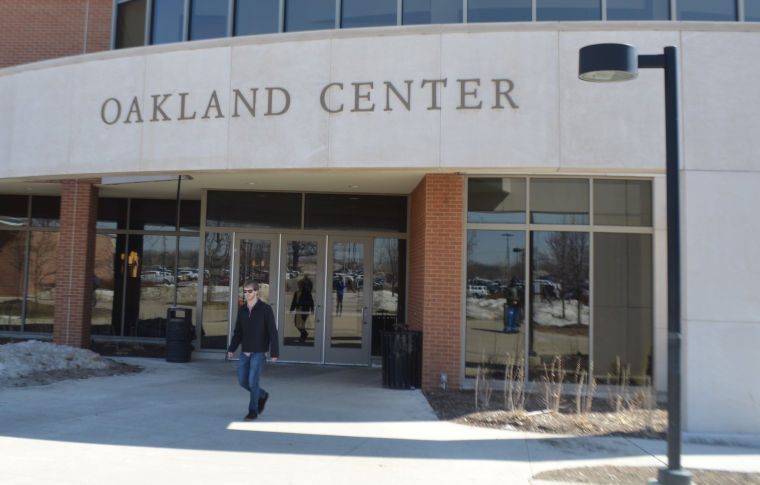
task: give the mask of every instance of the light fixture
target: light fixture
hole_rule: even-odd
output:
[[[358,189],[360,186],[357,184],[352,184],[348,186],[348,188],[353,189]]]
[[[679,170],[680,148],[679,143],[678,68],[677,49],[672,46],[665,47],[662,55],[637,55],[636,47],[626,44],[598,44],[582,47],[579,52],[579,78],[584,81],[599,82],[614,82],[637,78],[639,68],[662,68],[664,73],[665,109],[665,119],[667,234],[668,343],[668,468],[661,468],[658,472],[658,483],[686,485],[691,484],[691,473],[681,468],[681,329],[680,204]]]

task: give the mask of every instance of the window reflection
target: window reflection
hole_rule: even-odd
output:
[[[285,30],[289,32],[292,31],[301,31],[331,29],[335,29],[336,2],[333,0],[286,0],[285,7]]]
[[[55,278],[57,265],[59,236],[57,232],[50,232],[32,231],[29,236],[30,240],[28,264],[28,274],[26,308],[26,312],[24,324],[24,331],[50,333],[53,328],[53,317],[55,298]]]
[[[556,355],[561,358],[563,367],[571,374],[579,363],[582,370],[588,370],[589,340],[589,234],[580,232],[532,231],[531,236],[531,259],[529,291],[530,295],[529,340],[529,378],[538,379],[543,375],[544,365],[550,366]]]
[[[468,10],[467,21],[472,23],[481,22],[522,21],[532,21],[532,0],[468,0],[467,6]]]
[[[153,0],[153,10],[151,40],[151,44],[159,44],[183,41],[184,9],[184,0]]]
[[[607,20],[670,20],[670,0],[607,0]]]
[[[190,34],[190,39],[194,40],[224,37],[227,35],[228,2],[221,2],[217,0],[192,0],[191,9]]]
[[[405,305],[404,299],[405,295],[406,253],[406,239],[375,238],[374,244],[372,294],[372,355],[381,355],[381,332],[394,330],[401,324],[405,323],[403,320]]]
[[[468,230],[467,253],[466,325],[465,376],[474,378],[478,367],[489,369],[492,375],[503,375],[507,353],[518,359],[523,352],[525,337],[524,319],[525,307],[525,292],[523,279],[525,272],[525,231]]]
[[[539,224],[589,224],[589,181],[585,179],[531,179],[530,204],[531,222]]]
[[[91,335],[113,335],[111,324],[114,300],[114,292],[117,274],[114,270],[114,264],[117,254],[117,234],[97,234],[95,238],[94,274],[93,291],[93,305],[91,319]]]
[[[24,231],[0,231],[0,261],[2,261],[3,276],[0,280],[0,330],[7,331],[22,331],[22,300],[24,292],[24,268],[26,257],[26,249],[28,233]]]
[[[462,0],[404,0],[403,5],[402,21],[403,25],[420,24],[455,23],[462,22]]]
[[[344,0],[341,4],[341,16],[340,26],[344,28],[359,27],[372,27],[380,25],[396,25],[396,0],[376,0],[369,2],[362,0]]]
[[[475,223],[525,223],[526,203],[526,180],[522,178],[468,178],[468,222]]]
[[[237,0],[235,11],[235,36],[258,34],[275,33],[279,31],[279,0]]]
[[[365,274],[364,262],[365,244],[357,242],[334,242],[333,247],[332,263],[331,324],[330,346],[336,348],[361,348],[362,344],[363,319],[364,311],[363,307],[365,286],[364,278]]]
[[[622,180],[594,180],[594,223],[598,225],[643,226],[652,226],[652,198],[650,181]]]
[[[733,21],[737,20],[736,4],[735,0],[678,0],[677,4],[678,20],[707,21]]]
[[[745,21],[749,21],[756,22],[760,21],[760,0],[745,0],[744,5],[744,9]]]
[[[203,275],[199,275],[203,280],[203,292],[202,307],[203,311],[201,341],[201,347],[208,349],[226,349],[229,322],[230,274],[232,247],[232,234],[224,233],[207,233],[205,237],[204,266]]]
[[[570,21],[593,20],[601,20],[601,0],[536,0],[537,8],[537,21]]]
[[[287,253],[285,293],[285,300],[288,310],[283,331],[284,335],[283,342],[285,346],[298,346],[313,347],[316,339],[315,315],[318,245],[316,241],[287,241]]]
[[[123,48],[141,46],[145,44],[145,26],[146,0],[133,0],[119,3],[117,9],[117,20],[115,48]]]

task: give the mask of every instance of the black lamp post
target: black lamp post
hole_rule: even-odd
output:
[[[636,47],[625,44],[598,44],[581,47],[579,57],[579,78],[584,81],[599,82],[611,82],[631,80],[637,77],[639,68],[660,68],[664,69],[665,92],[666,164],[667,234],[667,247],[668,263],[667,270],[668,292],[668,469],[659,469],[658,482],[664,484],[690,484],[691,473],[681,468],[681,310],[680,253],[679,136],[677,49],[672,46],[665,47],[662,55],[638,55]]]

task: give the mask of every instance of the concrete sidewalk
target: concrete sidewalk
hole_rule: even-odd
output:
[[[666,451],[665,441],[551,436],[478,428],[438,421],[421,392],[384,389],[381,385],[381,370],[362,367],[334,367],[287,364],[266,364],[261,384],[272,394],[265,411],[257,421],[242,422],[247,406],[247,393],[236,384],[236,362],[200,360],[185,364],[169,363],[159,359],[123,359],[146,369],[139,374],[60,382],[53,385],[0,390],[0,481],[4,484],[236,484],[262,482],[281,484],[380,484],[387,485],[419,483],[536,484],[559,483],[531,480],[534,473],[554,469],[605,464],[664,467]],[[684,444],[683,466],[760,473],[760,449],[749,447]]]

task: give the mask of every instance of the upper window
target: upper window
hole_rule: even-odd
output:
[[[117,4],[117,18],[115,48],[123,48],[141,46],[145,44],[145,30],[146,0],[133,0]]]
[[[335,29],[335,9],[336,5],[335,0],[287,0],[285,10],[285,31],[302,31],[331,29]]]
[[[234,34],[237,36],[258,34],[275,33],[279,31],[279,0],[237,0],[235,11],[235,25]]]
[[[709,21],[734,21],[737,19],[736,0],[677,0],[678,20]]]
[[[745,21],[751,21],[755,22],[760,21],[760,0],[744,0],[744,11]]]
[[[594,224],[601,225],[636,226],[652,226],[652,198],[650,181],[630,180],[594,180]]]
[[[467,21],[472,23],[481,22],[529,21],[532,20],[532,0],[469,0],[467,6],[468,12],[467,17]]]
[[[571,21],[594,20],[601,20],[601,0],[536,0],[537,10],[537,21]]]
[[[397,0],[376,0],[369,2],[362,0],[343,0],[341,10],[341,27],[346,28],[352,28],[378,26],[396,25],[397,21]]]
[[[23,227],[28,225],[28,211],[29,197],[22,195],[0,195],[0,228],[4,228]]]
[[[151,44],[161,44],[165,43],[178,42],[183,40],[184,15],[184,0],[153,0],[153,11],[151,35]]]
[[[228,3],[215,0],[192,0],[190,20],[190,40],[195,40],[224,37],[227,36],[228,14]]]
[[[206,222],[207,226],[226,227],[281,228],[290,229],[296,229],[301,227],[301,203],[302,197],[300,193],[233,191],[208,191]]]
[[[468,178],[468,208],[467,221],[471,223],[526,223],[526,180],[522,178]]]
[[[607,20],[670,20],[670,4],[669,0],[607,0]]]
[[[398,196],[365,195],[343,194],[306,194],[304,225],[306,229],[346,230],[371,230],[397,232],[401,233],[406,232],[406,220],[407,212],[406,197]]]
[[[538,224],[589,224],[589,181],[585,179],[542,179],[531,179],[530,192],[530,204],[531,222]]]
[[[459,23],[463,21],[462,0],[403,0],[402,23],[406,25],[418,24]]]
[[[60,223],[60,197],[56,196],[32,196],[31,222],[32,226],[41,227],[59,227]]]

